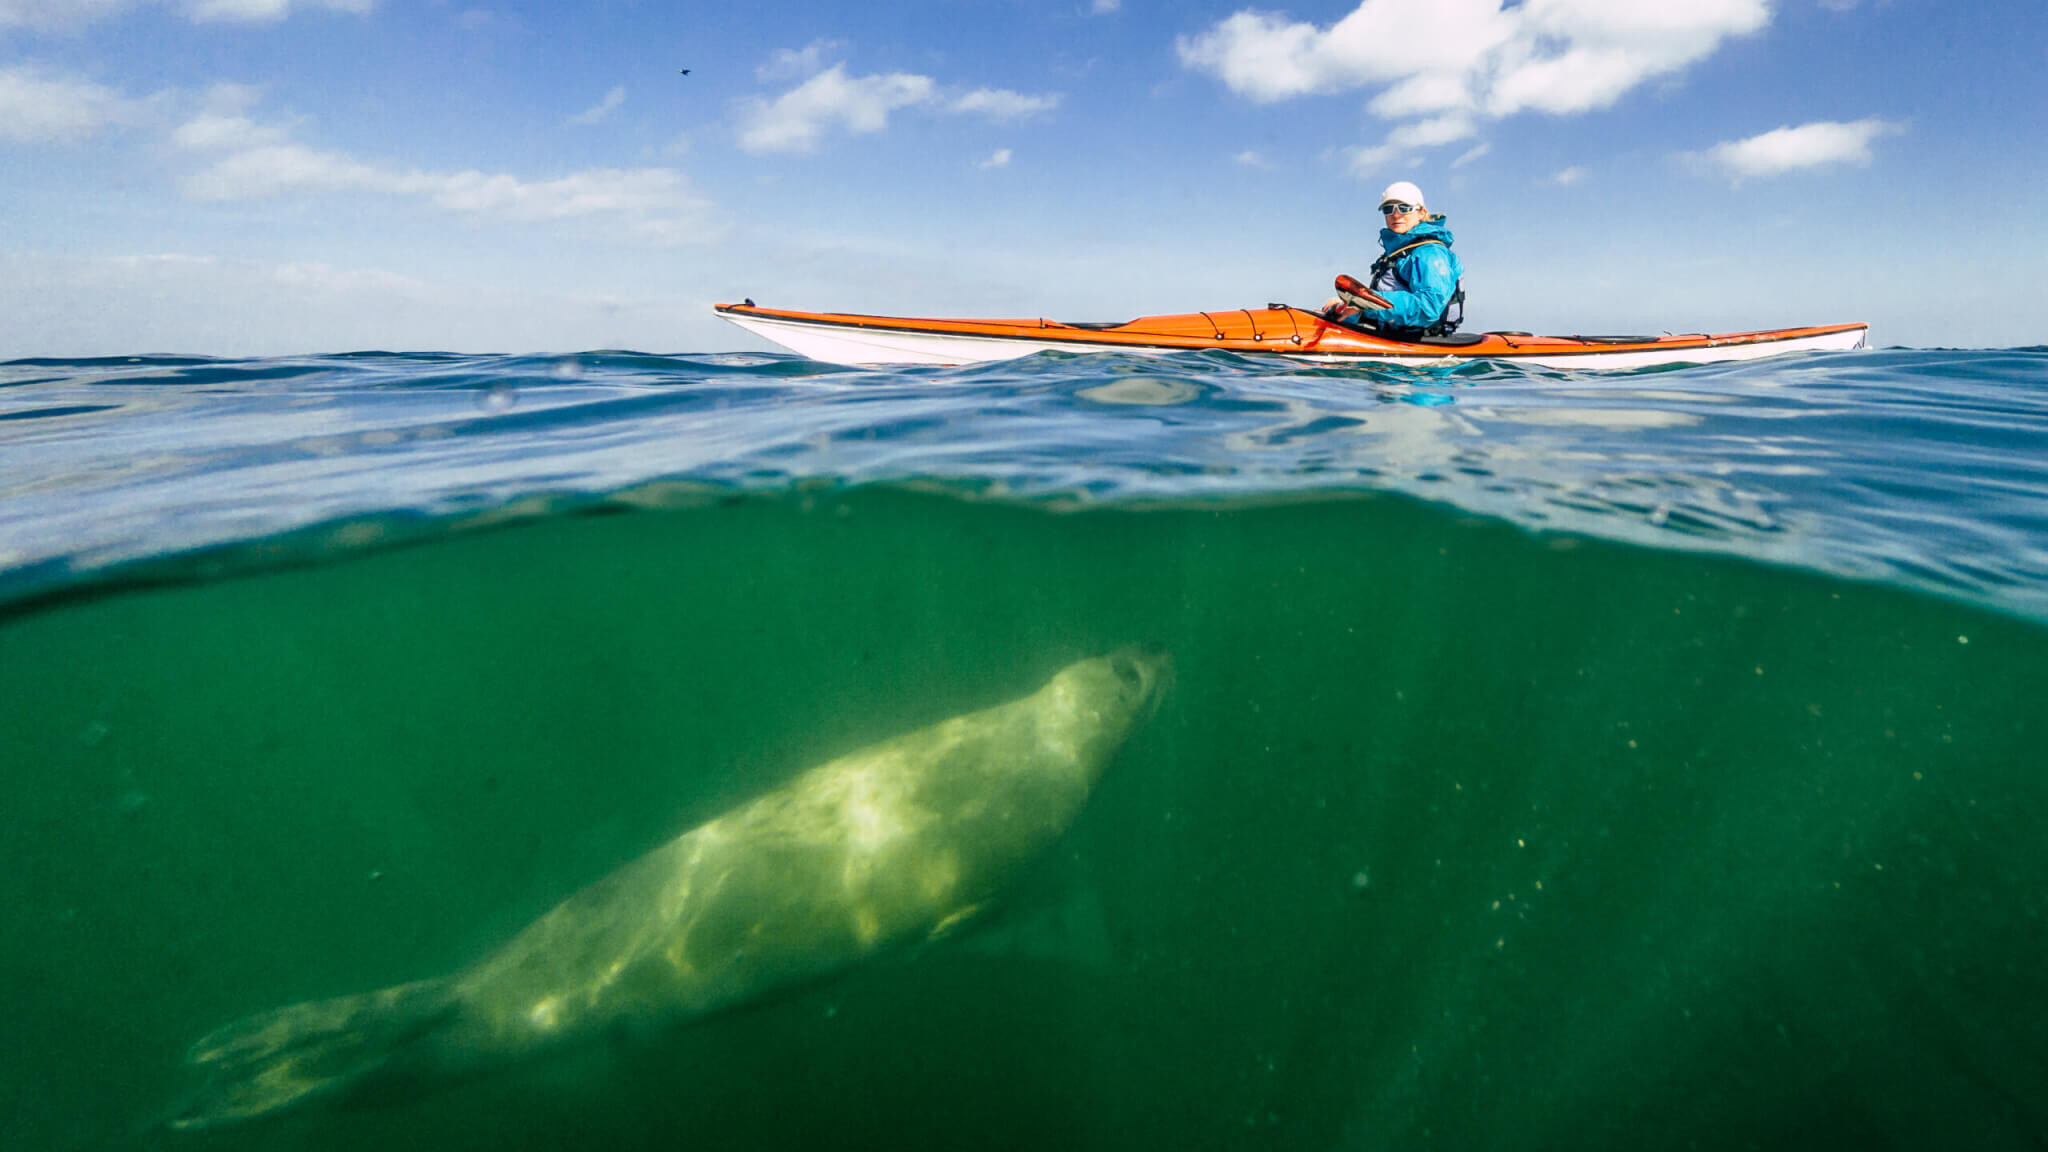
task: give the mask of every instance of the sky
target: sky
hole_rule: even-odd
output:
[[[2038,0],[1371,0],[1263,5],[1135,0],[881,0],[844,4],[599,0],[571,5],[455,0],[0,0],[0,358],[168,353],[268,355],[377,349],[474,352],[719,351],[769,347],[712,316],[713,301],[900,315],[1037,316],[1086,321],[1323,300],[1336,273],[1362,275],[1379,250],[1379,192],[1396,179],[1415,182],[1452,231],[1467,274],[1467,328],[1602,333],[1727,330],[1866,320],[1878,346],[2048,345],[2048,3]]]

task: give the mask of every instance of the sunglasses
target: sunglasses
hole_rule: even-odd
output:
[[[1388,215],[1402,215],[1418,210],[1420,206],[1397,201],[1385,203],[1380,206],[1381,213]]]

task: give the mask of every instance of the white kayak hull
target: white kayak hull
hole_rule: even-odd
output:
[[[1145,318],[1125,325],[1068,325],[1045,321],[958,321],[790,312],[745,305],[719,305],[718,314],[739,327],[809,359],[850,366],[969,365],[1014,359],[1049,351],[1077,354],[1108,352],[1155,356],[1207,348],[1321,364],[1358,363],[1425,365],[1474,359],[1497,359],[1547,368],[1608,370],[1743,361],[1796,353],[1852,350],[1866,346],[1867,328],[1862,325],[1686,337],[1636,338],[1526,337],[1521,334],[1489,334],[1479,343],[1465,345],[1401,344],[1325,323],[1313,314],[1289,308],[1291,329],[1280,329],[1271,312],[1191,313],[1209,322],[1198,337],[1187,335],[1186,317]]]

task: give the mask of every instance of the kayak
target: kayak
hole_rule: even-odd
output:
[[[1499,331],[1396,340],[1301,308],[1274,303],[1263,308],[1144,317],[1122,323],[1070,323],[1039,319],[936,319],[807,312],[764,307],[748,302],[714,305],[716,313],[737,326],[813,360],[853,366],[974,364],[1011,359],[1048,351],[1079,354],[1109,352],[1154,355],[1208,349],[1321,364],[1378,363],[1418,365],[1481,359],[1567,369],[1622,369],[1746,360],[1800,352],[1853,350],[1866,346],[1867,324],[1858,323],[1733,333],[1641,336],[1536,336],[1525,332]]]

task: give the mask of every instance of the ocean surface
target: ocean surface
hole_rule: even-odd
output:
[[[1039,357],[984,368],[854,371],[768,354],[340,355],[248,360],[155,356],[0,363],[0,1147],[85,1148],[2041,1148],[2048,1123],[2048,348],[1871,351],[1605,375],[1486,365],[1368,370],[1280,366],[1226,355]],[[245,1124],[169,1130],[203,1077],[184,1063],[200,1036],[254,1012],[457,972],[568,896],[683,832],[852,749],[1030,693],[1063,665],[1137,641],[1171,652],[1175,680],[1065,833],[960,930],[704,1018],[621,1020],[598,1040],[449,1083],[410,1067]]]

